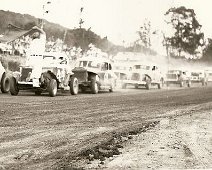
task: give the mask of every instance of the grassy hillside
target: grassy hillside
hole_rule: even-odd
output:
[[[107,52],[116,53],[120,48],[121,47],[115,45],[108,41],[107,37],[101,37],[90,30],[87,30],[83,28],[81,29],[68,29],[60,25],[46,21],[45,20],[44,30],[45,30],[47,34],[47,38],[49,38],[53,36],[55,39],[59,38],[63,40],[64,38],[64,34],[66,30],[67,29],[67,33],[65,39],[65,43],[69,46],[71,46],[82,47],[83,51],[87,49],[89,44],[91,43],[95,45],[96,47],[101,49],[102,51]],[[36,25],[38,25],[39,19],[29,15],[25,14],[14,13],[14,12],[0,10],[0,34],[4,33],[7,29],[8,24],[12,24],[22,28],[25,29],[29,29]]]

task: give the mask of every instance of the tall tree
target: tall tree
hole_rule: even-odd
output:
[[[151,36],[150,38],[151,34],[150,36],[151,32],[151,22],[146,19],[143,24],[140,28],[141,29],[137,32],[141,41],[142,44],[140,44],[147,48],[150,48],[151,46],[151,38],[150,40]]]
[[[207,44],[205,49],[204,50],[202,60],[207,61],[212,61],[212,39],[208,39],[208,44]]]
[[[165,16],[170,17],[166,23],[171,24],[174,29],[174,34],[172,37],[168,37],[167,39],[171,45],[173,49],[177,51],[177,55],[181,57],[181,52],[183,51],[190,54],[191,55],[197,55],[199,47],[203,46],[204,44],[204,33],[201,32],[201,26],[196,17],[196,15],[193,9],[188,9],[182,6],[181,7],[175,8],[170,8],[165,14]]]

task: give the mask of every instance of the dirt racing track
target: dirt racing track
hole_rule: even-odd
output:
[[[8,94],[0,94],[0,113],[1,117],[0,128],[0,169],[63,169],[82,168],[89,169],[88,165],[92,165],[95,160],[99,161],[98,166],[89,166],[97,169],[116,155],[120,155],[126,142],[135,139],[142,140],[135,136],[158,128],[163,119],[172,118],[176,118],[183,122],[180,116],[189,116],[206,112],[210,115],[212,108],[212,85],[205,87],[177,88],[171,87],[167,89],[156,90],[134,89],[118,90],[113,93],[105,92],[101,92],[98,94],[82,93],[73,96],[68,93],[58,93],[58,96],[52,98],[45,94],[38,96],[34,96],[34,93],[21,91],[18,96],[12,96]],[[212,152],[210,142],[206,155],[202,162],[204,166],[200,166],[200,168],[212,168],[211,156]],[[117,167],[108,165],[108,169],[118,169]],[[193,168],[187,164],[182,168]],[[209,133],[208,141],[211,141],[211,134]],[[161,133],[165,132],[161,130],[153,134]],[[169,167],[169,164],[165,163],[164,168]],[[192,148],[187,150],[192,153]],[[142,168],[149,168],[141,165]],[[148,140],[144,136],[143,139]]]

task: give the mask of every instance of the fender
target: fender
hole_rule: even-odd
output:
[[[45,82],[43,83],[50,81],[51,79],[55,79],[57,81],[57,85],[59,89],[59,83],[60,83],[55,74],[50,71],[48,71],[43,73],[42,74],[41,79],[41,83]]]
[[[145,74],[145,82],[146,80],[146,76],[151,82],[152,80],[152,78],[147,74]]]

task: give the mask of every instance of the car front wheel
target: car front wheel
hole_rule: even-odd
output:
[[[1,89],[2,93],[8,93],[10,89],[10,81],[8,77],[7,78],[6,73],[3,73],[1,81]]]
[[[52,79],[49,81],[48,88],[47,87],[49,94],[51,97],[55,97],[57,93],[57,81],[54,79]]]
[[[75,77],[71,77],[70,86],[70,92],[73,96],[74,95],[78,94],[79,87],[78,83],[78,79]]]
[[[16,95],[14,96],[18,95],[19,91],[16,79],[13,77],[11,77],[10,80],[10,91],[11,95]]]
[[[99,90],[99,88],[96,80],[94,79],[92,79],[91,82],[91,91],[93,94],[97,94]]]

